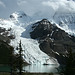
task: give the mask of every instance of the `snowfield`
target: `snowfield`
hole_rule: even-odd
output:
[[[53,17],[53,19],[57,26],[62,29],[69,34],[74,35],[75,35],[75,13],[74,12],[72,13],[69,12],[65,13],[56,13]]]

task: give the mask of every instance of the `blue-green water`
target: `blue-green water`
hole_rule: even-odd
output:
[[[58,65],[27,65],[29,66],[24,66],[24,68],[23,69],[27,72],[35,72],[39,73],[39,72],[43,73],[47,73],[51,72],[56,73],[57,71],[56,67],[57,69],[58,67]]]
[[[10,67],[6,65],[2,65],[2,67],[0,64],[0,72],[10,72],[11,71]]]

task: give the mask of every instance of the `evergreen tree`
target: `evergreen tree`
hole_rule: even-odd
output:
[[[74,61],[74,56],[72,52],[72,51],[71,47],[70,50],[68,52],[66,60],[66,64],[65,67],[63,66],[60,67],[60,71],[58,68],[58,70],[60,74],[60,75],[64,74],[62,75],[75,75],[75,67],[73,66],[75,62]]]
[[[18,60],[19,64],[18,62],[19,67],[18,65],[19,72],[19,75],[22,75],[23,66],[23,62],[22,53],[23,52],[21,44],[21,39],[19,45],[19,46],[18,50],[19,48],[19,55]]]
[[[11,72],[10,71],[11,75],[12,75],[13,71],[13,54],[14,48],[12,47],[10,47],[10,59],[9,63],[10,61]]]
[[[73,62],[74,60],[73,55],[71,47],[70,49],[67,56],[68,56],[66,61],[65,72],[64,74],[67,75],[74,75],[73,68]]]
[[[10,61],[11,71],[11,75],[12,75],[12,71],[14,75],[15,72],[16,73],[17,70],[19,70],[19,75],[22,75],[23,65],[23,60],[22,55],[23,49],[22,51],[21,40],[19,44],[19,45],[17,49],[18,49],[18,54],[14,54],[12,46],[11,48],[10,57]]]

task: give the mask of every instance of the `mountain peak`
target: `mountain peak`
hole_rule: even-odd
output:
[[[50,23],[47,19],[43,19],[39,22],[41,22],[41,24],[50,24]]]
[[[64,64],[67,62],[64,62],[65,61],[64,56],[66,56],[66,52],[70,51],[69,50],[69,47],[71,47],[74,53],[74,49],[73,49],[75,45],[75,39],[74,41],[75,37],[70,35],[63,30],[53,24],[52,24],[46,19],[44,19],[40,21],[34,24],[33,24],[32,28],[34,29],[31,33],[30,31],[30,35],[32,39],[38,39],[38,42],[41,44],[39,46],[42,51],[48,54],[53,57],[54,57],[58,60],[60,64]],[[47,24],[48,23],[50,24]],[[62,60],[63,58],[63,61]]]
[[[14,19],[19,18],[26,17],[27,16],[23,11],[20,11],[16,12],[10,15],[10,18],[16,18]]]
[[[51,32],[53,28],[53,25],[46,19],[42,19],[42,20],[32,25],[34,26],[32,26],[33,32],[30,33],[32,38],[36,39],[36,38],[44,36],[47,36],[48,33],[52,33]],[[39,33],[40,33],[40,34],[39,35]]]
[[[17,11],[19,12],[15,12],[10,15],[10,19],[15,22],[18,23],[16,22],[23,23],[27,23],[31,21],[31,17],[26,14],[22,11]]]

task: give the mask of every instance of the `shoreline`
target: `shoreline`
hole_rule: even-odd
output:
[[[34,73],[26,72],[25,74],[25,72],[21,75],[60,75],[57,73],[39,73],[41,72],[37,73],[36,72]],[[0,75],[10,75],[10,73],[8,72],[0,72]],[[18,75],[18,73],[14,74],[17,75]]]

